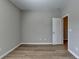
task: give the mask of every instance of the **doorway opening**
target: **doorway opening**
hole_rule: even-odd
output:
[[[68,49],[68,16],[65,16],[63,19],[63,42],[65,49]]]

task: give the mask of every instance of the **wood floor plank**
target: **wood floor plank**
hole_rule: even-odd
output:
[[[4,58],[2,59],[77,59],[75,58],[65,49],[63,45],[55,45],[57,46],[49,45],[23,45],[19,46],[19,47],[9,54]]]

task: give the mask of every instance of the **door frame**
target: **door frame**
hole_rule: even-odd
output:
[[[62,16],[62,19],[67,16],[68,16],[68,50],[69,48],[69,41],[70,43],[69,36],[69,14],[64,14],[66,15]],[[64,31],[63,30],[63,32],[64,32]],[[64,35],[64,34],[63,33],[63,35]]]

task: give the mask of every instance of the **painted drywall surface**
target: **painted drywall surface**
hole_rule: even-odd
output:
[[[20,11],[16,8],[7,0],[0,0],[0,57],[2,55],[17,45],[20,41]]]
[[[60,17],[60,13],[57,11],[52,12],[38,11],[32,11],[26,12],[27,11],[23,12],[23,17],[22,21],[23,19],[22,24],[22,35],[23,43],[52,43],[52,17]]]
[[[70,2],[66,9],[63,11],[63,15],[68,14],[69,14],[69,49],[73,52],[78,56],[79,56],[79,9],[78,4],[79,6],[79,0],[70,0]]]

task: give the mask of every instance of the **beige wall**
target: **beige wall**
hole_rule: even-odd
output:
[[[8,51],[17,45],[20,41],[20,11],[16,8],[7,0],[0,0],[0,56],[1,56]]]

